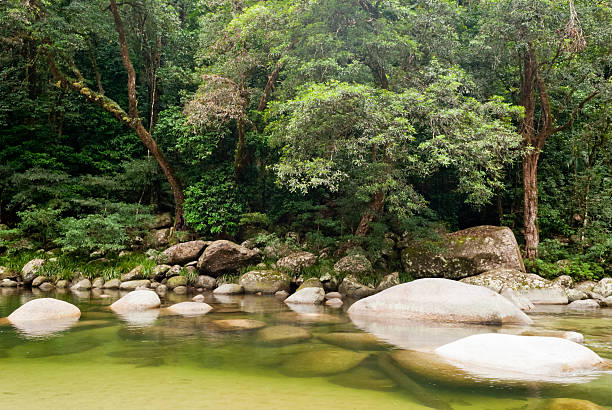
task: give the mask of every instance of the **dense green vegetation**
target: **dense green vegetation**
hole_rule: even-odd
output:
[[[204,237],[246,240],[258,234],[263,245],[296,231],[309,249],[360,247],[376,261],[385,251],[385,237],[420,237],[482,224],[509,225],[523,244],[532,270],[550,278],[568,272],[579,278],[600,277],[612,261],[612,126],[612,16],[609,2],[597,0],[385,0],[271,0],[138,0],[122,2],[104,0],[0,0],[0,251],[14,254],[26,250],[61,248],[73,258],[96,251],[116,253],[137,243],[145,247],[154,213],[173,211],[177,230]]]

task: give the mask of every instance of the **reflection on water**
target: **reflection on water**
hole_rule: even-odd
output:
[[[323,408],[346,409],[547,409],[554,398],[567,397],[589,400],[603,406],[612,406],[612,374],[603,372],[591,374],[588,383],[571,384],[566,380],[556,384],[478,380],[446,368],[433,366],[424,352],[471,334],[500,332],[516,334],[577,331],[584,335],[585,344],[603,357],[612,358],[612,309],[585,313],[568,311],[562,307],[539,307],[531,316],[536,324],[526,327],[453,326],[422,323],[394,323],[383,320],[351,322],[341,309],[294,305],[290,307],[277,298],[264,296],[205,295],[205,301],[215,309],[204,316],[184,317],[157,310],[118,315],[111,312],[107,306],[126,293],[106,290],[101,292],[57,292],[44,294],[76,304],[82,311],[81,320],[69,324],[45,323],[40,326],[14,327],[0,320],[0,386],[6,387],[0,395],[2,409],[47,408],[168,408],[182,407],[227,409],[308,409]],[[225,331],[214,321],[235,319],[265,322],[266,336],[281,340],[285,335],[267,334],[277,329],[285,331],[288,325],[302,329],[313,336],[276,343],[264,343],[258,330]],[[0,318],[5,316],[37,294],[0,288]],[[187,296],[172,295],[163,301],[162,308],[191,298]],[[28,394],[9,394],[26,390]]]

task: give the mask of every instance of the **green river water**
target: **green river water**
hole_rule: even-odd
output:
[[[216,309],[201,317],[180,317],[160,311],[134,317],[117,317],[107,307],[121,295],[117,291],[104,298],[94,292],[35,294],[28,291],[0,288],[0,317],[4,317],[33,297],[55,297],[75,304],[83,311],[80,320],[71,328],[49,335],[29,334],[6,323],[0,324],[0,409],[163,409],[186,408],[221,409],[393,409],[447,408],[458,409],[545,409],[550,398],[565,397],[585,399],[612,409],[612,373],[600,373],[578,383],[562,383],[542,385],[531,383],[504,385],[481,383],[473,385],[440,385],[422,376],[406,373],[408,383],[396,379],[378,365],[382,356],[407,343],[412,347],[435,346],[456,339],[457,330],[423,329],[397,328],[389,335],[373,330],[377,337],[396,344],[377,350],[363,351],[367,356],[357,367],[335,374],[306,377],[295,370],[295,357],[304,353],[340,348],[326,343],[317,335],[335,332],[364,332],[351,322],[342,309],[321,309],[322,316],[294,314],[280,299],[264,296],[247,296],[216,298],[208,293],[205,300]],[[569,330],[584,333],[586,345],[603,357],[612,359],[612,308],[586,313],[567,312],[565,307],[541,307],[529,315],[536,321],[531,330]],[[211,322],[216,319],[254,318],[269,325],[286,324],[305,328],[315,336],[310,341],[282,346],[270,346],[259,343],[254,331],[227,332],[218,330]],[[162,307],[191,298],[172,294],[162,300]],[[508,329],[480,328],[474,331],[499,332]],[[470,329],[458,331],[470,333]]]

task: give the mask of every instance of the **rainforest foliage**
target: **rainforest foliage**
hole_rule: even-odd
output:
[[[125,248],[134,236],[143,235],[154,213],[173,211],[176,228],[204,237],[243,240],[258,230],[273,238],[295,231],[312,250],[354,243],[373,256],[381,253],[387,236],[420,235],[486,224],[512,227],[535,271],[554,275],[558,260],[570,260],[575,269],[609,269],[612,258],[612,105],[612,8],[607,0],[165,0],[0,0],[0,247],[10,250],[31,246],[60,247],[69,252],[113,251]]]

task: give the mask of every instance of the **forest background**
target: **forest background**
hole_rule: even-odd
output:
[[[170,210],[175,216],[174,240],[190,237],[252,239],[261,244],[284,241],[287,233],[315,252],[359,249],[381,270],[402,269],[386,256],[388,241],[418,241],[463,228],[485,224],[510,226],[522,245],[530,270],[550,278],[565,272],[582,279],[597,279],[609,271],[612,258],[612,184],[611,159],[612,33],[611,6],[608,0],[278,0],[274,1],[176,0],[0,0],[0,250],[9,256],[34,250],[58,248],[77,257],[117,252],[144,241],[155,214]]]

